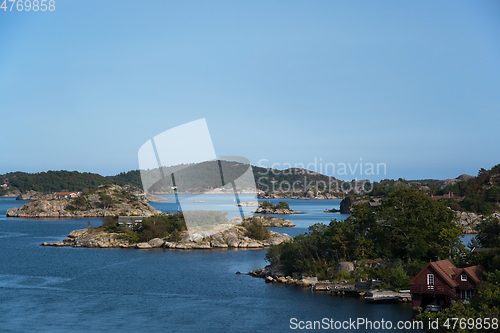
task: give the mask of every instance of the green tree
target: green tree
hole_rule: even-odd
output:
[[[455,217],[455,213],[442,203],[434,200],[423,192],[414,189],[400,188],[391,192],[388,197],[379,208],[377,211],[377,216],[380,228],[386,228],[385,236],[391,250],[392,258],[400,258],[409,262],[413,259],[428,261],[429,260],[436,260],[439,256],[439,250],[442,249],[442,242],[453,243],[458,243],[459,239],[458,232],[452,232],[453,228],[459,230],[453,221]],[[442,229],[450,229],[448,232],[441,234]]]
[[[83,210],[87,208],[87,202],[83,196],[77,196],[73,201],[73,205],[78,209]]]
[[[148,241],[154,238],[163,238],[168,235],[167,226],[165,222],[158,219],[145,219],[142,224],[141,237],[141,241]]]
[[[364,258],[372,258],[375,254],[374,249],[374,243],[372,239],[374,228],[375,230],[377,224],[374,211],[366,204],[358,204],[353,207],[351,216],[346,220],[350,225],[350,229],[354,236],[356,245],[354,253],[355,257],[359,259]]]
[[[441,241],[442,245],[442,250],[440,253],[441,258],[446,256],[450,259],[455,258],[458,254],[464,250],[464,247],[460,239],[462,232],[460,229],[455,227],[456,228],[445,228],[441,229],[439,236],[439,240]]]
[[[260,220],[253,218],[249,221],[244,223],[244,225],[246,228],[246,233],[245,233],[247,237],[259,240],[264,240],[270,237],[270,232],[265,228]]]
[[[500,246],[500,219],[490,216],[482,220],[478,227],[478,234],[476,238],[481,246],[485,248],[491,248]]]
[[[496,203],[500,202],[500,187],[498,186],[492,186],[487,192],[487,199],[492,202],[496,202]]]
[[[290,210],[290,208],[288,204],[289,203],[283,202],[285,201],[281,201],[277,204],[279,205],[275,205],[275,209]]]
[[[386,278],[387,278],[388,283],[392,286],[396,288],[399,288],[406,287],[409,282],[410,282],[410,278],[405,271],[402,266],[397,266],[399,267],[390,268]]]
[[[101,204],[102,204],[104,208],[112,208],[114,205],[113,198],[110,196],[101,192],[100,195]]]

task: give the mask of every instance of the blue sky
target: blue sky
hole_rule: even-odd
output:
[[[205,117],[217,155],[242,155],[253,163],[268,166],[321,161],[325,163],[386,163],[387,174],[367,177],[375,180],[383,178],[453,178],[463,173],[476,174],[480,167],[489,168],[499,163],[500,83],[500,1],[120,1],[58,0],[54,12],[0,12],[0,173],[15,171],[35,172],[61,169],[94,172],[109,175],[138,168],[137,153],[143,143],[168,129]],[[339,177],[343,179],[362,178],[358,175]]]

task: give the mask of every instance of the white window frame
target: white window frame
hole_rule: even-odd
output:
[[[427,285],[432,285],[433,287],[434,283],[434,274],[427,274]]]
[[[464,282],[468,280],[467,274],[461,274],[461,281]]]

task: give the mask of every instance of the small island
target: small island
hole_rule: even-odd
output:
[[[264,201],[260,203],[258,208],[252,211],[252,213],[261,214],[280,214],[284,215],[295,214],[301,214],[302,212],[292,210],[286,202],[282,201],[280,202],[276,205],[273,204],[268,201]]]
[[[40,246],[55,246],[99,248],[122,248],[145,249],[159,248],[180,249],[202,249],[225,248],[254,249],[270,247],[292,239],[289,235],[267,230],[267,227],[291,227],[295,225],[290,221],[268,217],[250,216],[243,220],[238,217],[227,220],[228,224],[236,224],[229,228],[213,234],[209,234],[188,232],[182,212],[171,214],[160,214],[149,217],[141,218],[128,224],[121,222],[118,217],[106,217],[102,227],[90,227],[73,231],[61,242],[50,243],[44,242]],[[206,212],[207,224],[214,222],[220,223],[225,217],[225,213],[217,212]]]

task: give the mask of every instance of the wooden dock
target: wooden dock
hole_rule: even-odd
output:
[[[386,303],[407,302],[411,302],[411,295],[409,291],[398,292],[390,291],[371,291],[367,293],[365,298],[365,302],[370,303]]]

